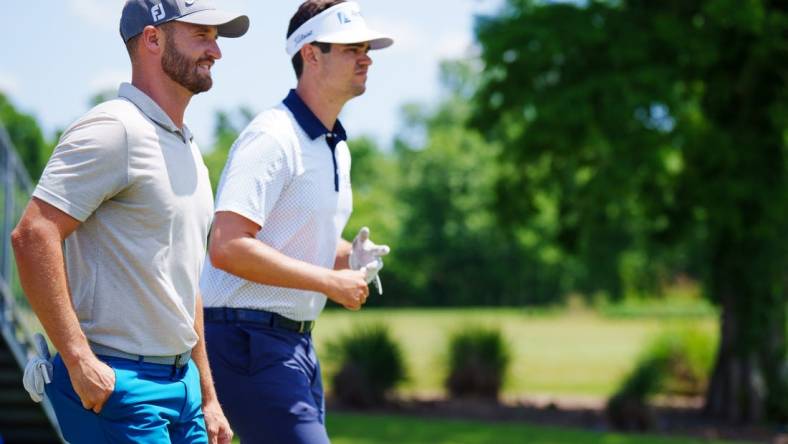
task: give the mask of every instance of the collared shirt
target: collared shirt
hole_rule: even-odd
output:
[[[197,340],[194,324],[195,301],[212,213],[213,201],[207,169],[188,129],[179,129],[153,100],[130,84],[122,84],[117,98],[100,104],[79,119],[66,130],[48,163],[33,196],[58,208],[83,223],[65,240],[65,260],[72,301],[81,326],[90,341],[134,354],[149,355],[174,355],[192,348]]]
[[[332,130],[327,129],[292,90],[282,103],[258,115],[241,134],[231,150],[217,192],[216,211],[234,212],[261,226],[257,239],[290,257],[326,268],[333,268],[338,240],[352,211],[352,196],[350,180],[351,160],[344,129],[338,121]],[[245,280],[214,267],[206,260],[200,284],[205,306],[262,309],[299,321],[316,319],[326,303],[325,295],[315,292],[264,285]]]

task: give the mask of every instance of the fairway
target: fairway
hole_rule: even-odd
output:
[[[606,433],[575,429],[536,426],[517,423],[485,423],[481,422],[438,419],[423,419],[391,415],[366,415],[329,412],[327,425],[332,444],[508,444],[701,444],[734,444],[730,441],[680,437],[665,437],[649,435]],[[736,441],[737,444],[748,444],[742,441]]]
[[[326,376],[331,374],[331,357],[325,355],[325,342],[352,328],[353,324],[382,323],[390,326],[393,336],[402,346],[410,379],[399,389],[402,394],[443,395],[442,381],[446,374],[445,357],[448,337],[455,331],[471,325],[500,327],[511,347],[512,360],[503,393],[508,396],[537,395],[607,396],[615,390],[619,381],[632,366],[649,339],[665,330],[690,327],[699,328],[716,338],[717,319],[712,316],[663,318],[665,317],[612,318],[585,311],[576,313],[561,311],[535,314],[515,309],[366,309],[356,313],[333,309],[325,311],[318,320],[314,335]],[[326,378],[326,384],[330,386],[330,378]]]
[[[628,435],[564,429],[509,423],[497,423],[493,424],[470,421],[423,419],[393,416],[342,414],[330,414],[327,423],[332,444],[382,444],[386,443],[417,444],[584,444],[722,444],[731,442],[726,441],[676,437],[669,438],[644,435]]]

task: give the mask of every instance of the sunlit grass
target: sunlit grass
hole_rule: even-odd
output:
[[[328,310],[321,315],[314,334],[319,352],[327,373],[331,372],[330,357],[323,355],[325,342],[356,323],[386,323],[391,327],[392,335],[402,344],[410,378],[401,388],[401,393],[438,394],[443,393],[443,380],[446,374],[445,361],[447,342],[451,332],[469,325],[497,326],[501,329],[512,350],[512,363],[504,388],[505,395],[545,394],[606,396],[613,392],[621,379],[632,366],[648,340],[664,330],[690,326],[701,329],[716,338],[716,317],[666,317],[605,317],[589,311],[572,312],[566,311],[545,312],[534,314],[516,309],[368,309],[356,313],[339,310]]]
[[[518,423],[487,423],[463,420],[427,419],[390,415],[365,415],[341,413],[328,413],[327,426],[332,444],[520,444],[526,443],[531,444],[725,444],[731,442],[727,441],[679,437],[662,437],[646,435],[629,435],[573,429],[537,426]]]
[[[423,419],[407,417],[376,415],[333,414],[327,423],[332,444],[381,444],[386,443],[419,444],[595,444],[722,444],[726,441],[705,440],[688,438],[672,438],[641,435],[628,435],[528,425],[516,423],[485,423],[474,421]]]

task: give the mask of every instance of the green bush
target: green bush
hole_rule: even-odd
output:
[[[501,389],[510,359],[509,347],[499,330],[481,327],[472,327],[456,333],[450,338],[449,349],[449,372],[446,382],[447,390],[452,397],[476,397],[492,399],[496,399]]]
[[[398,384],[406,379],[405,365],[400,346],[392,338],[387,325],[361,325],[327,344],[327,350],[332,359],[337,362],[338,371],[333,377],[333,393],[338,401],[352,407],[369,407],[385,402],[387,396]]]
[[[713,364],[715,345],[713,339],[705,332],[695,329],[685,329],[680,331],[669,332],[661,335],[652,343],[647,353],[657,360],[663,362],[665,375],[658,393],[675,395],[698,396],[704,394],[708,385],[708,380]]]
[[[627,430],[644,430],[652,428],[654,424],[653,413],[647,404],[649,398],[657,394],[696,396],[704,393],[708,384],[708,378],[713,361],[714,344],[712,339],[705,333],[696,329],[685,329],[665,332],[650,342],[632,372],[626,377],[618,391],[609,399],[607,406],[607,415],[614,427]]]

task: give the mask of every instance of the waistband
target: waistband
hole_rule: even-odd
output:
[[[120,358],[140,362],[174,366],[176,368],[182,368],[189,362],[191,354],[191,349],[185,352],[177,355],[163,356],[149,356],[132,354],[121,351],[114,348],[90,342],[90,347],[95,354],[110,357]]]
[[[205,321],[220,322],[245,322],[265,325],[290,331],[300,333],[308,333],[312,331],[315,325],[315,321],[296,321],[275,313],[262,310],[234,308],[226,307],[206,307],[204,310],[204,317]]]

